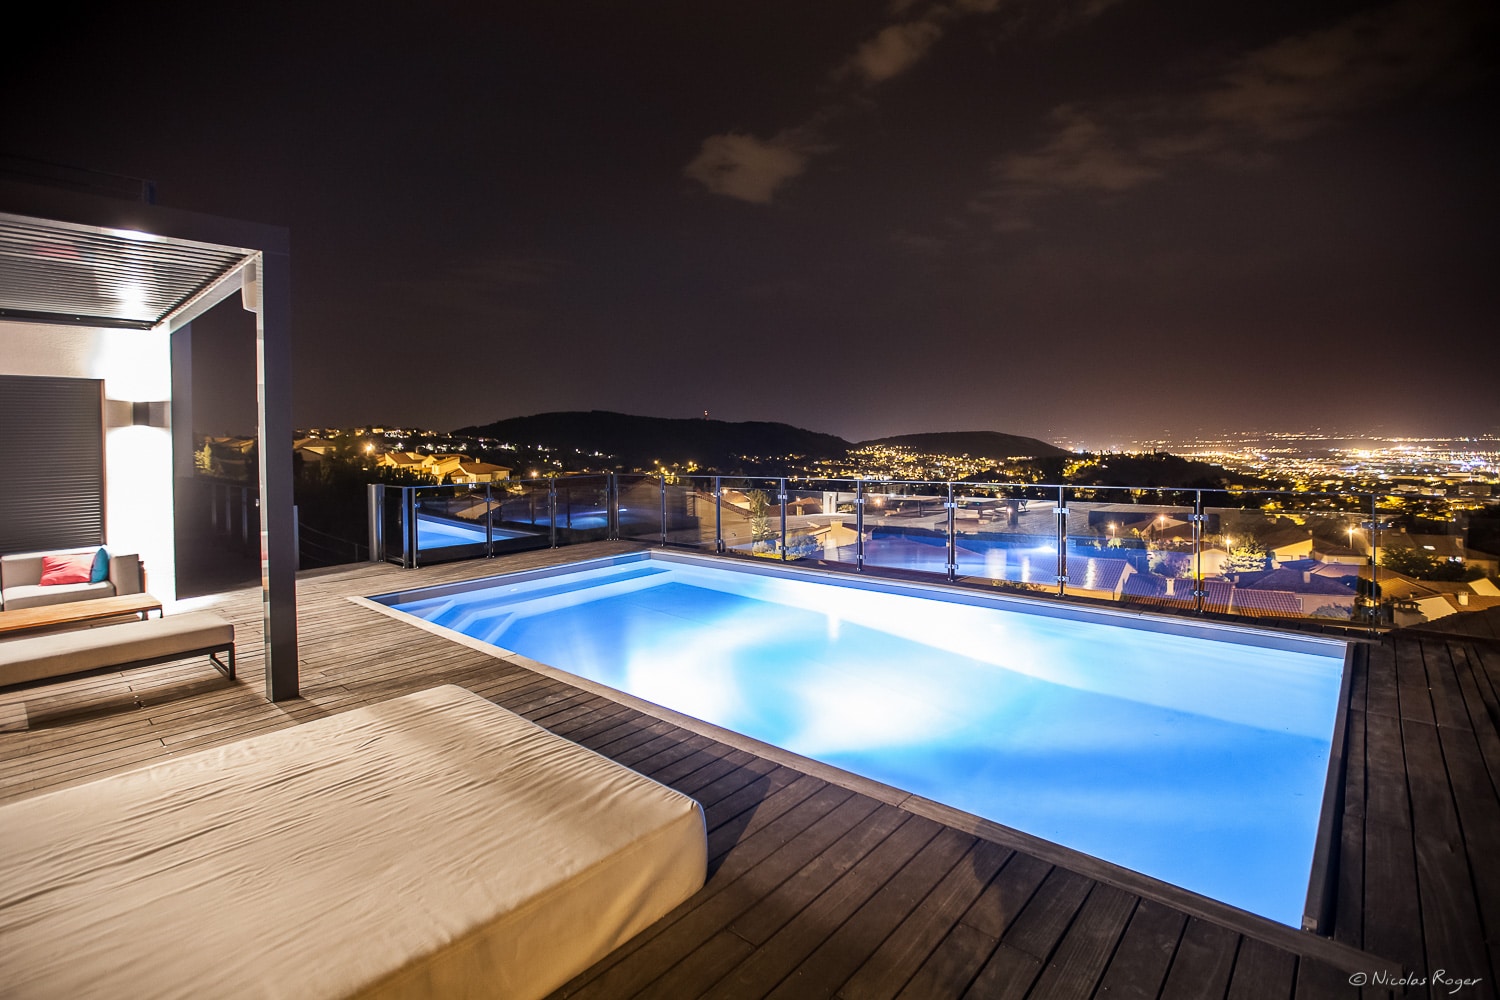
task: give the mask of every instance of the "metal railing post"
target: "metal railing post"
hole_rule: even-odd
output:
[[[666,492],[665,473],[659,475],[660,499],[660,521],[661,543],[662,547],[666,546],[668,541],[667,530],[666,499]]]
[[[953,484],[950,480],[947,484],[947,500],[945,506],[947,513],[946,523],[947,529],[947,578],[950,583],[954,582],[957,577],[956,534],[956,504],[954,494]]]
[[[1194,580],[1193,585],[1194,611],[1200,613],[1204,610],[1204,597],[1206,593],[1203,582],[1202,547],[1203,525],[1205,521],[1202,498],[1202,489],[1195,490],[1195,502],[1193,524]]]
[[[783,562],[787,561],[787,521],[786,510],[788,497],[786,487],[786,477],[781,477],[778,481],[778,496],[780,507],[780,557]]]
[[[367,484],[367,513],[368,521],[369,561],[375,562],[384,560],[383,503],[383,486],[377,483]]]
[[[715,550],[716,554],[724,554],[725,549],[722,534],[722,494],[721,477],[716,475],[713,479],[714,510],[715,514],[714,525]]]
[[[409,556],[409,563],[403,563],[411,568],[417,568],[419,564],[420,546],[420,533],[417,514],[417,487],[405,487],[404,503],[406,534],[405,546]]]
[[[607,538],[611,540],[618,540],[619,534],[618,490],[617,477],[615,471],[611,471],[606,474],[605,493],[605,503]]]
[[[1377,495],[1372,493],[1370,497],[1370,565],[1371,575],[1370,598],[1371,602],[1369,628],[1372,634],[1378,631],[1383,606],[1378,579],[1378,539],[1379,523]]]
[[[1056,529],[1057,547],[1057,568],[1056,579],[1059,596],[1064,596],[1066,591],[1067,575],[1067,558],[1066,554],[1067,532],[1066,522],[1068,512],[1064,496],[1065,488],[1059,484],[1055,509],[1057,521]]]
[[[855,480],[856,487],[855,508],[855,528],[857,536],[856,545],[856,567],[858,572],[863,572],[865,559],[864,526],[864,512],[865,498],[863,494],[863,477]]]
[[[486,482],[484,493],[484,515],[486,534],[486,558],[494,558],[492,511],[492,489],[491,484]]]
[[[548,482],[549,533],[549,548],[558,548],[557,527],[557,500],[556,477],[550,476]]]

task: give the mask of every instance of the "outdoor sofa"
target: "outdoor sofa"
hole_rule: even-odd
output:
[[[26,997],[267,997],[532,998],[545,996],[694,894],[705,881],[707,848],[699,803],[461,689],[447,685],[5,805],[0,814],[0,981],[7,992]]]
[[[134,553],[111,553],[98,546],[84,548],[0,555],[0,607],[7,611],[90,599],[140,593],[144,591],[144,574],[139,556]],[[43,584],[46,557],[91,557],[84,561],[92,564],[101,551],[103,566],[82,582]]]

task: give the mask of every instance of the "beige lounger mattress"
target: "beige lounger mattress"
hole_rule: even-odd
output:
[[[464,689],[449,685],[0,807],[0,982],[7,997],[528,997],[545,995],[690,896],[704,883],[706,864],[704,821],[697,802],[513,715]]]

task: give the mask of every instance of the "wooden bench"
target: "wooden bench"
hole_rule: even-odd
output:
[[[233,626],[216,614],[202,611],[147,620],[108,625],[93,628],[0,640],[0,687],[107,669],[121,669],[172,661],[206,654],[217,668],[232,680],[235,675]],[[222,662],[219,653],[228,654]]]

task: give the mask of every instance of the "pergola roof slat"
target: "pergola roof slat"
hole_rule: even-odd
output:
[[[148,328],[166,320],[172,313],[246,261],[254,251],[161,238],[147,234],[94,228],[0,213],[0,317],[64,323],[92,322],[104,326]]]

